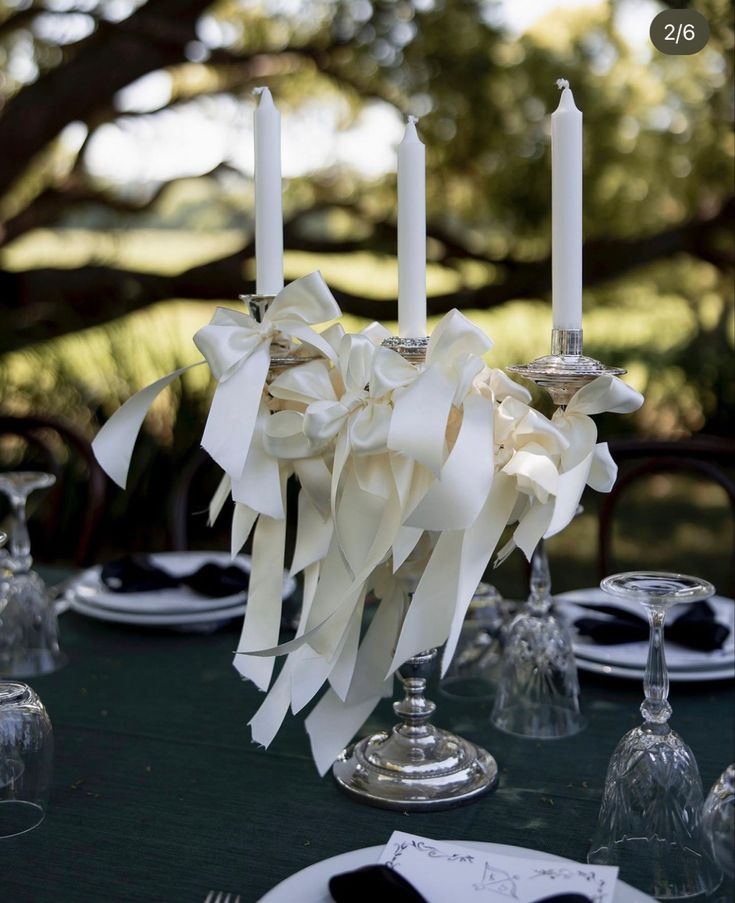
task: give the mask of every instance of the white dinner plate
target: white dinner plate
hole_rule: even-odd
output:
[[[110,622],[157,627],[163,626],[174,627],[192,625],[218,624],[243,614],[246,606],[247,591],[215,599],[201,596],[187,587],[178,587],[143,593],[115,593],[108,590],[101,582],[101,566],[96,566],[85,571],[70,585],[65,594],[72,609],[87,616]],[[229,554],[218,552],[170,552],[149,555],[152,563],[175,576],[194,572],[208,561],[225,567],[233,563],[249,572],[251,567],[250,556],[239,555],[233,562]],[[282,597],[287,598],[295,589],[295,580],[284,573]]]
[[[89,617],[108,622],[140,626],[159,627],[178,627],[209,624],[215,625],[223,623],[244,613],[246,609],[246,603],[230,606],[224,609],[209,610],[182,614],[160,613],[141,613],[137,614],[101,608],[77,598],[71,598],[70,603],[71,610]]]
[[[341,854],[311,865],[286,879],[263,896],[257,903],[334,903],[328,889],[328,881],[332,876],[378,862],[385,845],[378,845]],[[480,850],[489,854],[505,855],[563,862],[570,861],[556,855],[509,845],[475,841],[451,841],[459,845]],[[614,903],[655,903],[653,898],[618,880],[615,890]]]
[[[666,640],[666,658],[670,675],[674,680],[676,673],[688,674],[700,671],[709,671],[718,673],[735,671],[735,602],[731,599],[715,596],[707,600],[714,609],[717,620],[729,627],[730,633],[722,649],[706,652],[687,648]],[[574,652],[581,667],[581,661],[597,663],[618,668],[644,670],[647,659],[648,643],[644,641],[607,645],[596,644],[590,636],[574,635]],[[573,629],[573,622],[585,614],[585,604],[605,604],[641,615],[643,610],[639,604],[614,597],[598,588],[589,588],[561,594],[554,599],[557,614]],[[674,606],[668,616],[670,622],[676,617],[679,606]]]
[[[683,670],[677,671],[669,671],[669,682],[700,682],[735,679],[735,662],[728,665],[718,668],[687,671]],[[616,677],[634,680],[643,680],[645,673],[645,668],[628,668],[589,660],[576,656],[575,659],[579,670]]]

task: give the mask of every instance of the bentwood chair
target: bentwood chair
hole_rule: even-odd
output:
[[[663,569],[690,572],[698,550],[707,545],[713,533],[722,542],[735,531],[735,482],[732,477],[735,466],[735,441],[719,437],[696,436],[679,440],[650,440],[628,439],[609,442],[610,451],[619,468],[618,478],[611,492],[601,498],[599,521],[598,571],[601,579],[619,567],[612,552],[624,539],[615,528],[623,507],[636,493],[658,477],[654,498],[649,495],[643,506],[650,543],[638,550],[639,559],[634,566],[644,567],[646,556],[655,544],[665,549],[675,530],[688,530],[683,539],[685,560],[675,560],[674,556],[682,554],[682,539],[676,544],[679,551],[675,554],[671,543],[671,559],[662,561]],[[678,480],[679,494],[685,496],[686,510],[680,513],[690,521],[682,523],[669,501],[671,516],[666,507],[669,481],[660,479],[663,474]],[[718,561],[727,577],[722,580],[713,580],[719,592],[731,596],[735,595],[735,577],[731,547],[724,561]],[[696,521],[698,510],[717,518],[717,523]],[[700,505],[705,492],[710,505]],[[703,573],[697,575],[711,579],[711,575]]]
[[[185,459],[178,470],[168,509],[168,526],[171,549],[179,551],[207,549],[226,551],[230,549],[230,529],[232,510],[232,501],[226,503],[214,527],[207,525],[209,503],[222,475],[222,471],[212,461],[207,453],[198,448]],[[287,485],[287,505],[291,513],[287,519],[286,560],[289,562],[295,540],[293,515],[297,505],[297,487],[292,478]],[[249,541],[243,551],[249,552]]]

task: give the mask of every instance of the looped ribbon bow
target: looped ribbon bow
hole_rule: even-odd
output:
[[[218,307],[210,323],[195,334],[194,341],[204,357],[202,361],[173,371],[137,393],[127,400],[101,429],[93,443],[93,450],[101,466],[121,488],[125,488],[134,445],[147,412],[160,392],[189,369],[207,363],[218,384],[215,391],[202,439],[202,446],[233,481],[241,480],[252,441],[270,363],[272,342],[284,339],[290,345],[296,340],[315,349],[331,360],[337,359],[333,347],[310,327],[340,316],[339,307],[319,272],[315,272],[289,283],[275,298],[260,323],[246,313]]]
[[[591,416],[602,412],[631,413],[643,404],[643,395],[614,376],[601,376],[581,388],[572,398],[566,408],[559,408],[549,420],[529,408],[525,417],[519,418],[517,412],[509,412],[508,444],[514,447],[513,455],[503,468],[503,472],[516,478],[519,489],[528,497],[512,539],[498,555],[499,564],[517,544],[529,560],[540,539],[560,532],[573,519],[586,484],[600,492],[610,492],[617,474],[617,467],[610,454],[607,443],[597,443],[597,428]]]

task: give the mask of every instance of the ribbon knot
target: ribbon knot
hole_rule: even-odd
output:
[[[242,311],[220,308],[216,310],[210,322],[196,333],[194,340],[205,359],[190,366],[207,363],[217,383],[202,439],[202,446],[233,481],[241,480],[252,441],[270,363],[272,345],[279,343],[291,348],[298,342],[310,346],[332,361],[336,360],[335,350],[329,342],[312,329],[311,325],[337,318],[340,314],[339,307],[319,272],[314,272],[289,284],[275,297],[261,323]],[[97,435],[93,447],[100,465],[121,487],[125,487],[133,448],[144,419],[152,403],[161,391],[190,367],[185,367],[168,374],[134,395],[114,414]]]

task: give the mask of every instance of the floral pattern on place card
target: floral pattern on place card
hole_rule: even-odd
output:
[[[513,856],[466,847],[395,831],[381,856],[380,862],[398,871],[431,903],[455,903],[459,899],[478,902],[510,900],[519,903],[532,903],[557,893],[580,893],[594,903],[613,903],[617,873],[616,868],[583,864],[569,861],[557,862],[529,857]]]

